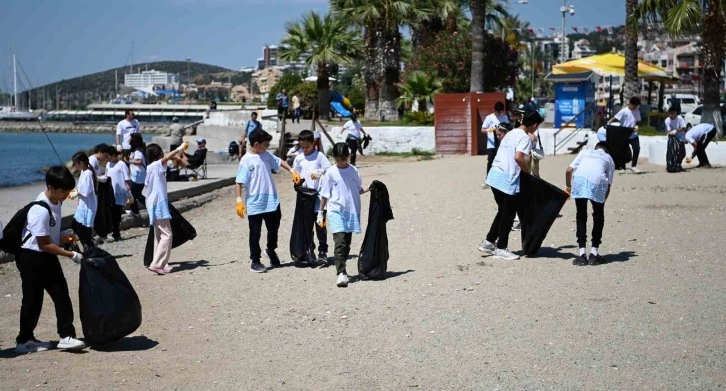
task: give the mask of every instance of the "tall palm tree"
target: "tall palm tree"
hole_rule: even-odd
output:
[[[640,85],[638,82],[638,54],[637,41],[638,39],[637,24],[633,23],[626,23],[625,28],[625,65],[624,88],[624,98],[627,100],[632,97],[640,95]],[[626,0],[626,20],[632,20],[632,17],[638,4],[638,0]]]
[[[485,52],[484,54],[486,28],[485,25],[487,0],[470,0],[470,8],[472,19],[471,25],[472,37],[472,52],[470,92],[484,92],[484,68]]]
[[[397,98],[398,106],[408,109],[412,107],[415,101],[418,103],[418,110],[426,113],[428,104],[433,103],[433,99],[436,94],[440,93],[443,89],[442,81],[433,76],[430,76],[423,72],[417,71],[408,75],[404,83],[397,84],[402,94]]]
[[[719,93],[719,87],[723,81],[722,66],[726,57],[726,47],[723,42],[726,35],[726,0],[641,0],[628,23],[637,27],[638,20],[645,20],[663,24],[669,33],[673,36],[689,36],[693,34],[700,34],[701,40],[701,57],[703,64],[704,103],[702,115],[702,121],[715,125],[719,135],[723,134],[722,121],[719,111],[720,98]]]
[[[328,119],[330,111],[330,67],[340,65],[350,65],[360,50],[360,32],[342,20],[329,14],[322,16],[313,10],[299,20],[286,23],[286,35],[282,41],[280,59],[287,61],[297,61],[305,54],[309,54],[305,61],[306,65],[316,67],[317,77],[318,101],[318,113],[321,118]]]
[[[416,0],[331,0],[331,7],[339,18],[347,23],[352,23],[364,28],[363,38],[365,45],[365,63],[364,76],[366,84],[366,97],[365,118],[376,120],[389,120],[397,118],[396,98],[398,97],[398,89],[396,85],[400,80],[400,68],[401,42],[402,36],[398,27],[411,21],[421,19],[429,10],[419,7]]]

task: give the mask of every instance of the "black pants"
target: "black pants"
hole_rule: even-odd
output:
[[[134,203],[130,205],[131,211],[135,214],[139,214],[139,202],[145,205],[145,198],[142,192],[143,192],[144,184],[139,184],[132,182],[130,188],[131,186],[131,193],[135,201]]]
[[[487,171],[486,169],[487,174],[488,174],[492,167],[493,162],[496,156],[497,149],[487,149]]]
[[[350,164],[355,166],[360,140],[351,137],[346,139],[346,142],[350,151]]]
[[[328,250],[327,237],[327,228],[321,227],[317,224],[315,224],[315,230],[319,245],[317,249],[320,252],[327,254]],[[314,220],[317,220],[317,210],[315,212]],[[327,214],[324,212],[324,216]]]
[[[584,198],[575,198],[576,208],[577,234],[577,239],[579,248],[585,248],[587,240],[587,217],[588,219],[587,209],[588,199]],[[602,236],[604,225],[604,204],[589,200],[592,203],[593,211],[592,247],[600,247]]]
[[[346,268],[346,262],[348,257],[350,253],[350,249],[352,238],[352,233],[334,233],[333,236],[335,246],[334,253],[335,262],[336,270],[336,275],[343,273],[347,275]]]
[[[120,225],[123,213],[124,206],[120,205],[115,205],[115,203],[112,207],[112,236],[115,238],[120,236]]]
[[[640,151],[640,148],[639,137],[635,137],[635,138],[629,140],[629,143],[632,148],[632,158],[631,167],[636,167],[638,163],[638,159]]]
[[[498,211],[487,235],[486,240],[492,243],[496,243],[498,249],[506,249],[508,245],[509,234],[513,225],[514,219],[517,214],[521,215],[520,194],[510,195],[500,191],[498,189],[492,188],[495,200],[498,206]]]
[[[261,251],[260,244],[262,224],[264,222],[267,229],[267,249],[273,251],[277,248],[278,242],[278,234],[281,218],[281,210],[278,205],[277,211],[254,215],[249,215],[248,218],[250,233],[249,238],[250,254],[251,260],[259,260],[261,256]]]
[[[44,291],[47,291],[54,303],[56,314],[58,335],[62,338],[76,336],[73,324],[74,317],[72,304],[67,283],[57,256],[51,254],[29,250],[21,249],[16,258],[16,266],[20,273],[22,284],[22,301],[20,315],[20,331],[16,339],[16,343],[24,343],[34,339],[34,330],[37,326],[43,305]]]
[[[706,165],[710,165],[706,152],[706,148],[715,136],[717,132],[715,128],[713,130],[706,134],[702,140],[697,143],[697,147],[696,154],[699,162],[698,167],[701,167]]]
[[[85,226],[73,218],[72,225],[72,229],[74,233],[78,236],[79,240],[83,246],[84,252],[88,251],[95,246],[93,239],[93,228]]]

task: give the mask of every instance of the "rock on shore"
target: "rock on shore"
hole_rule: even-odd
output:
[[[21,121],[0,121],[0,132],[41,132],[44,128],[45,132],[58,133],[114,133],[116,129],[116,125],[107,123],[89,124],[77,124],[72,122],[48,121],[43,121],[42,125],[37,121],[19,122]],[[147,134],[162,134],[166,132],[169,126],[168,124],[142,123],[142,131]]]

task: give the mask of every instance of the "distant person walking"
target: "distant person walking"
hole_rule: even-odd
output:
[[[348,146],[350,154],[350,164],[355,166],[356,162],[356,158],[359,146],[362,138],[360,133],[367,135],[360,122],[355,114],[351,114],[350,120],[345,123],[342,128],[340,134],[342,135],[346,130],[348,133],[346,143]]]
[[[263,130],[262,124],[257,120],[258,116],[257,112],[252,112],[251,118],[247,123],[243,131],[239,144],[239,157],[241,158],[245,154],[247,139],[252,132],[256,130]]]
[[[276,99],[278,107],[278,118],[281,122],[286,117],[287,111],[289,107],[289,98],[284,88],[276,95]]]
[[[174,150],[183,143],[183,137],[185,133],[183,126],[179,122],[179,117],[172,117],[172,123],[166,136],[171,137],[170,150]]]
[[[300,99],[297,94],[295,94],[292,99],[293,109],[293,117],[292,122],[295,123],[296,119],[298,124],[300,123],[301,112],[301,108]]]
[[[132,134],[141,134],[141,127],[139,123],[135,118],[133,110],[126,110],[125,112],[126,118],[118,123],[116,131],[116,147],[118,152],[123,152],[124,158],[128,158],[131,151],[131,147],[130,142]]]

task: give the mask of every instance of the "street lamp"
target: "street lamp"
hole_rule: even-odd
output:
[[[562,13],[562,34],[561,38],[562,42],[561,57],[561,62],[565,62],[567,59],[565,55],[566,41],[566,16],[568,12],[571,16],[575,16],[575,9],[573,5],[567,5],[567,0],[563,0],[563,4],[559,11]]]

